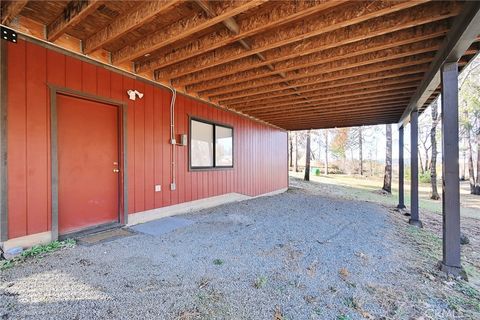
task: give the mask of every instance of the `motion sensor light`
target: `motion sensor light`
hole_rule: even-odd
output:
[[[141,97],[142,99],[144,94],[139,92],[140,91],[135,90],[131,90],[131,89],[127,91],[127,93],[129,97],[129,99],[135,101],[137,96],[141,99]]]

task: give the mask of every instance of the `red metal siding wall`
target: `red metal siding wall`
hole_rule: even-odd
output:
[[[53,84],[128,103],[127,134],[129,213],[138,212],[232,192],[254,196],[284,188],[288,185],[287,168],[287,136],[285,132],[219,109],[181,95],[176,96],[176,134],[188,133],[188,115],[234,126],[234,169],[217,171],[188,172],[188,147],[177,147],[177,191],[169,191],[171,179],[169,133],[169,106],[171,95],[170,91],[125,76],[29,42],[20,41],[16,44],[9,44],[7,53],[8,65],[8,205],[9,239],[50,230],[51,199],[50,176],[50,134],[49,93],[47,84]],[[133,101],[127,99],[127,89],[136,89],[145,94],[143,99]],[[154,184],[162,184],[162,192],[154,192]]]

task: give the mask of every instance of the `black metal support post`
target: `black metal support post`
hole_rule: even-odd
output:
[[[442,120],[442,160],[443,164],[442,168],[443,182],[442,210],[443,214],[443,251],[442,270],[457,276],[462,274],[461,261],[460,238],[460,205],[459,182],[459,147],[458,143],[459,139],[458,110],[458,62],[444,63],[441,69],[441,86],[442,92],[441,96]]]
[[[410,124],[411,132],[411,217],[409,221],[410,224],[422,228],[422,223],[419,218],[419,207],[418,184],[418,110],[411,111],[411,120]]]
[[[399,129],[399,202],[397,206],[398,209],[404,209],[406,208],[404,202],[404,128],[402,125]]]

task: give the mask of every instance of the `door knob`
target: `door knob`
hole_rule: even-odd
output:
[[[113,170],[114,173],[118,173],[121,171],[119,169],[115,168]]]

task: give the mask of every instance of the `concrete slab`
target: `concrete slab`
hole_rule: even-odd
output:
[[[160,219],[141,224],[136,225],[131,227],[131,229],[137,232],[148,234],[154,236],[159,236],[173,231],[177,229],[182,228],[194,224],[193,221],[181,218],[173,217],[166,217],[161,219]]]

